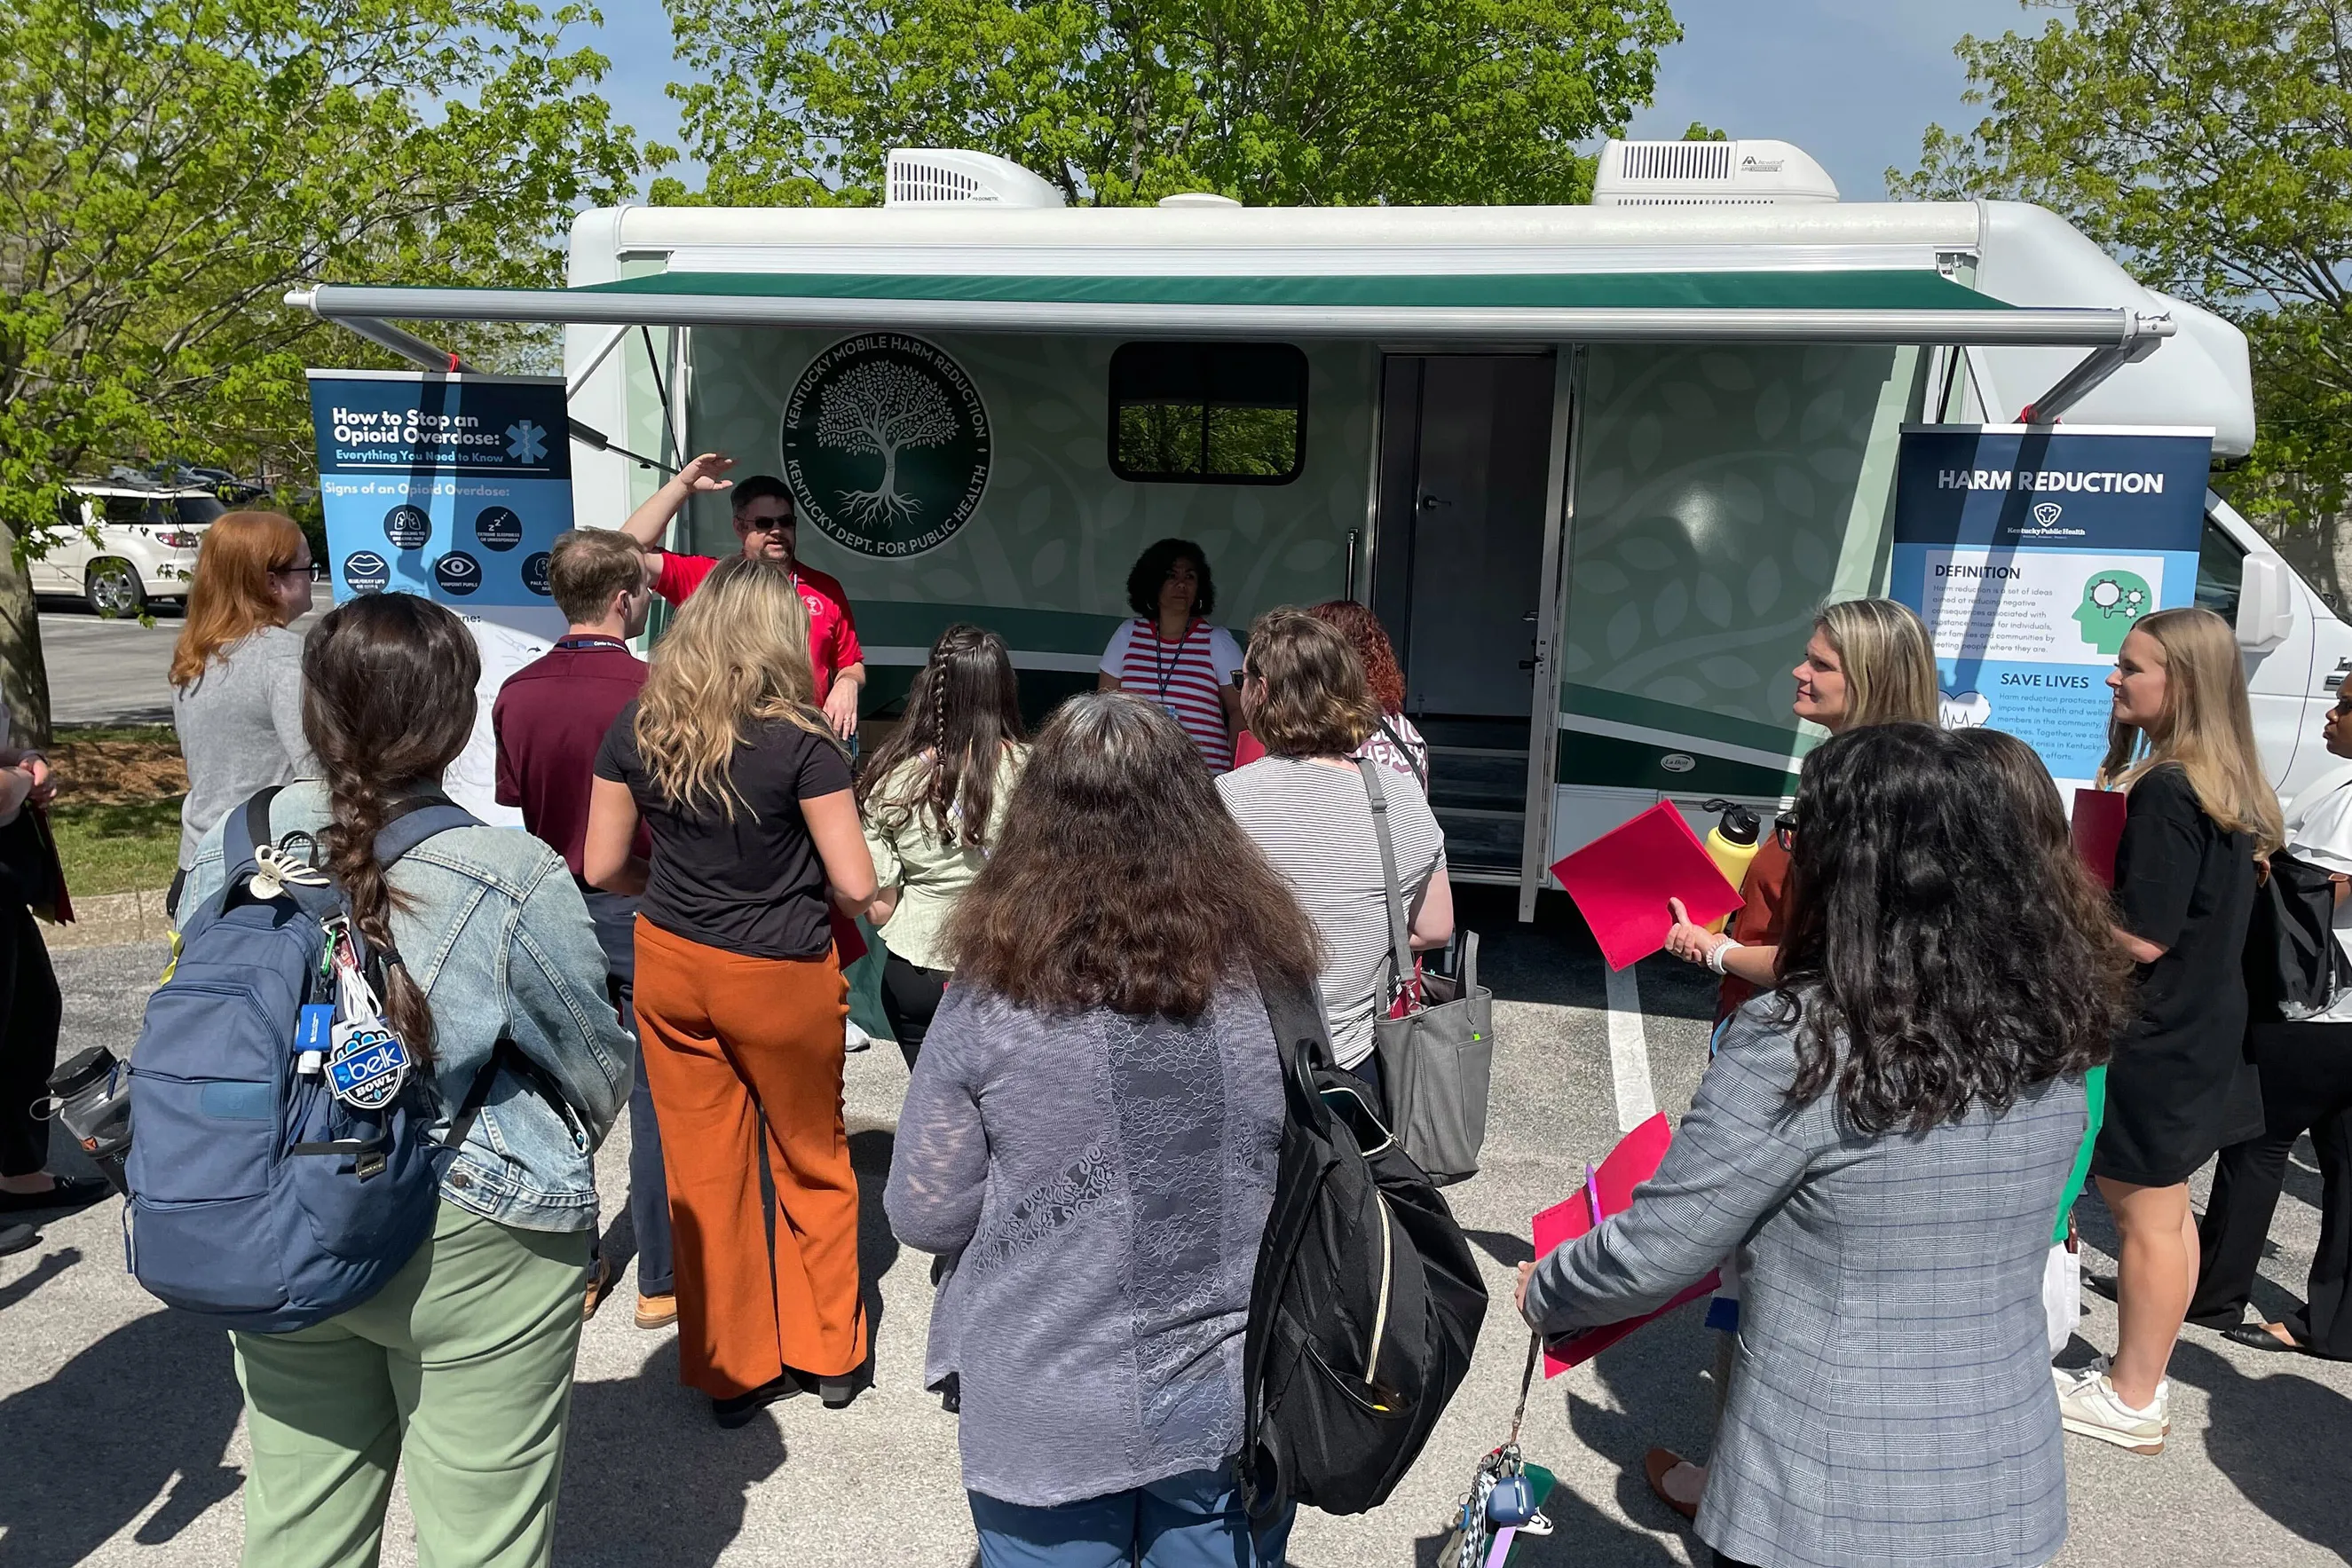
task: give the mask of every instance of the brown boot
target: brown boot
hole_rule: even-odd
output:
[[[676,1294],[646,1295],[641,1293],[637,1299],[634,1322],[642,1330],[656,1330],[673,1325],[678,1317]]]

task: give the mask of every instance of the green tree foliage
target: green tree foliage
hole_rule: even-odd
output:
[[[0,8],[0,517],[11,552],[0,568],[0,650],[8,702],[23,726],[45,731],[47,703],[22,561],[41,548],[65,479],[117,460],[173,459],[300,475],[310,464],[303,365],[385,363],[357,340],[282,306],[283,291],[314,280],[539,285],[562,276],[555,239],[573,210],[627,192],[643,162],[632,134],[590,90],[606,66],[593,52],[562,48],[563,27],[593,14],[574,5],[549,14],[519,0],[11,0]]]
[[[2352,471],[2352,12],[2336,0],[2077,0],[2064,7],[2032,2],[2063,13],[2038,34],[1962,39],[1958,48],[1987,117],[1970,132],[1928,129],[1918,170],[1887,174],[1895,193],[1927,198],[1999,194],[2043,204],[2116,251],[2151,286],[2220,311],[2246,330],[2254,360],[2259,436],[2251,462],[2230,482],[2235,497],[2332,591],[2339,588],[2336,532]]]
[[[1003,155],[1049,178],[1075,203],[1133,204],[1181,191],[1215,191],[1251,204],[1578,203],[1589,198],[1592,167],[1574,143],[1617,128],[1652,95],[1657,50],[1681,35],[1663,0],[667,0],[691,80],[675,86],[689,151],[709,168],[702,193],[659,181],[655,200],[759,204],[878,201],[887,150],[908,145],[966,146]]]

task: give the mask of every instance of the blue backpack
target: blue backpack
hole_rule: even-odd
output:
[[[221,889],[184,915],[181,953],[172,977],[152,995],[130,1063],[132,1140],[127,1161],[126,1243],[131,1271],[156,1298],[234,1330],[279,1333],[311,1325],[366,1301],[404,1266],[433,1228],[440,1179],[489,1088],[498,1056],[476,1078],[445,1145],[428,1136],[437,1114],[427,1071],[415,1069],[385,1104],[361,1110],[334,1095],[317,1055],[301,1072],[297,1063],[325,1046],[326,1010],[337,998],[327,926],[350,910],[341,887],[278,881],[275,896],[258,896],[251,884],[266,844],[275,859],[297,860],[307,833],[269,840],[271,788],[232,814],[223,846],[227,874]],[[431,799],[412,804],[380,830],[374,853],[385,867],[436,832],[479,823],[456,804]],[[350,936],[365,975],[381,970],[354,925]]]

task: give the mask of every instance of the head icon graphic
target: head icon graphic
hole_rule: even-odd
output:
[[[2109,568],[2094,574],[2085,583],[2081,602],[2073,617],[2081,629],[2083,639],[2104,655],[2113,657],[2140,617],[2155,609],[2153,594],[2143,578],[2128,570]]]

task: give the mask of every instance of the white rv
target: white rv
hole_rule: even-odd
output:
[[[1215,569],[1218,622],[1239,629],[1266,606],[1353,595],[1376,607],[1400,651],[1412,718],[1434,742],[1433,792],[1458,877],[1514,883],[1528,914],[1550,861],[1661,798],[1780,800],[1813,739],[1789,715],[1790,669],[1822,600],[1885,590],[1895,450],[1905,423],[2063,419],[2067,423],[2211,428],[2217,455],[2244,454],[2254,433],[2246,345],[2228,323],[2142,287],[2083,235],[2041,208],[2004,203],[1844,204],[1812,161],[1781,142],[1609,143],[1591,207],[1254,209],[1202,194],[1140,209],[1073,209],[1026,171],[975,152],[898,152],[881,207],[759,210],[629,206],[580,215],[564,290],[412,290],[326,285],[295,300],[445,370],[449,361],[389,323],[394,318],[566,322],[578,517],[613,526],[659,478],[634,461],[721,448],[801,493],[803,554],[848,587],[884,705],[947,622],[973,619],[1002,630],[1036,703],[1092,684],[1137,552],[1169,534],[1198,540]],[[2225,504],[2209,495],[2198,598],[2238,624],[2273,782],[2287,792],[2325,767],[2315,721],[2352,663],[2352,632]],[[731,547],[722,507],[685,522],[680,548]]]

